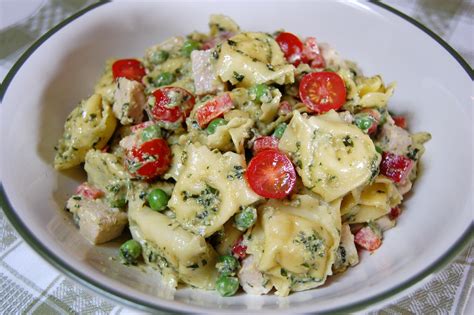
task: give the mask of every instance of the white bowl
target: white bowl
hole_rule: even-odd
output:
[[[46,34],[25,53],[7,76],[0,92],[3,99],[1,110],[1,198],[4,211],[23,238],[48,261],[73,279],[122,303],[146,308],[196,312],[246,312],[260,310],[268,312],[318,312],[355,310],[382,300],[414,284],[445,264],[469,242],[472,235],[473,203],[473,167],[472,70],[453,49],[428,30],[380,4],[325,1],[237,2],[170,2],[117,2],[94,5],[68,19]],[[206,31],[210,13],[221,13],[231,16],[246,30],[272,31],[282,28],[303,36],[313,35],[335,47],[343,57],[357,61],[366,74],[381,74],[386,82],[397,81],[398,86],[389,106],[394,112],[407,114],[411,131],[430,131],[433,137],[423,158],[423,173],[415,184],[414,193],[405,202],[405,211],[396,228],[386,233],[383,246],[372,255],[364,253],[359,265],[340,276],[334,277],[323,287],[285,297],[240,295],[228,298],[219,297],[216,293],[187,288],[178,290],[175,294],[163,288],[157,279],[134,268],[125,267],[108,258],[114,255],[118,242],[96,247],[92,246],[82,238],[63,209],[66,198],[84,175],[80,170],[57,173],[52,166],[54,145],[61,134],[65,118],[78,101],[91,92],[107,58],[141,56],[146,48],[171,36],[198,30]]]

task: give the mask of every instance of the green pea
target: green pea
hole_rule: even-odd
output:
[[[186,40],[183,45],[181,49],[181,54],[187,57],[189,57],[190,56],[192,51],[195,50],[199,49],[201,45],[200,44],[200,43],[193,40]]]
[[[271,99],[271,94],[270,90],[268,86],[264,84],[259,84],[252,86],[249,91],[249,93],[252,99],[262,102],[269,102]]]
[[[222,296],[226,297],[234,295],[237,291],[239,287],[239,281],[236,277],[222,276],[221,276],[217,279],[216,284],[216,291]]]
[[[221,126],[226,124],[227,122],[225,119],[221,118],[217,118],[211,121],[206,129],[207,132],[210,136],[210,134],[214,134],[218,126]]]
[[[145,128],[142,132],[141,137],[143,141],[147,141],[152,139],[161,138],[161,130],[159,126],[157,125],[152,125],[150,126]]]
[[[154,81],[154,85],[157,87],[168,85],[174,82],[175,80],[175,78],[173,74],[169,72],[163,72],[158,75]]]
[[[257,217],[257,212],[255,208],[253,207],[247,207],[235,215],[234,220],[236,228],[242,231],[246,230],[255,224]]]
[[[219,256],[216,266],[217,271],[222,275],[227,275],[225,276],[234,275],[237,271],[237,270],[240,266],[239,262],[238,261],[234,256],[229,255]]]
[[[286,129],[287,125],[286,123],[282,123],[278,125],[274,131],[273,136],[279,139],[281,139],[282,136]]]
[[[135,240],[131,239],[133,240],[129,240],[122,244],[119,250],[120,252],[120,256],[122,263],[127,264],[136,264],[139,257],[140,257],[142,249],[140,243]]]
[[[148,195],[147,199],[148,203],[152,210],[159,211],[161,211],[165,209],[168,203],[170,196],[169,198],[168,194],[161,189],[153,189]]]
[[[166,61],[169,57],[169,53],[166,51],[156,51],[154,52],[153,52],[150,59],[151,59],[150,61],[155,64],[160,64]]]
[[[373,123],[373,119],[370,116],[366,115],[362,115],[360,116],[356,116],[354,122],[356,126],[360,129],[365,132],[371,127]]]

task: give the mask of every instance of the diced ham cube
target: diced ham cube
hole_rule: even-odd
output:
[[[398,155],[390,152],[383,152],[382,156],[382,160],[380,166],[380,173],[394,181],[396,183],[402,183],[406,181],[410,173],[414,166],[414,161],[402,155]]]
[[[122,125],[126,125],[138,123],[143,120],[143,111],[145,107],[145,100],[144,87],[141,83],[121,77],[117,81],[117,87],[115,91],[114,97],[113,112]]]
[[[355,243],[366,250],[373,251],[377,249],[381,246],[382,242],[381,238],[373,231],[371,227],[367,226],[358,231],[355,235]]]
[[[101,190],[92,186],[88,183],[84,182],[76,188],[75,194],[83,197],[87,199],[97,199],[103,196],[104,192]]]
[[[109,241],[119,236],[128,222],[127,214],[121,211],[117,208],[111,208],[103,199],[97,199],[77,198],[77,196],[73,196],[68,201],[66,206],[69,211],[73,213],[76,222],[79,226],[80,233],[88,240],[94,244],[101,244]]]
[[[191,54],[192,71],[195,89],[195,94],[199,95],[210,94],[214,94],[219,91],[222,91],[224,87],[223,83],[218,79],[216,73],[213,69],[211,62],[212,54],[211,50],[194,50]]]

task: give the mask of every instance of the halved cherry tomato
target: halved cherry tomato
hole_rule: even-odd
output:
[[[112,71],[114,79],[121,77],[127,78],[127,79],[141,82],[142,78],[146,74],[145,69],[143,65],[139,60],[133,59],[122,59],[114,62],[112,66]]]
[[[336,110],[342,107],[346,100],[346,88],[343,79],[337,74],[333,72],[315,72],[304,75],[299,86],[299,94],[302,101],[308,108],[310,110],[317,113],[323,113],[332,109]]]
[[[313,68],[324,68],[325,66],[325,61],[321,54],[315,37],[308,37],[304,42],[304,44],[302,56],[302,62],[307,63]]]
[[[355,235],[354,240],[356,244],[365,249],[370,251],[374,251],[375,250],[381,246],[382,242],[381,238],[368,226],[361,228]]]
[[[291,33],[285,32],[281,32],[275,39],[279,45],[287,61],[297,66],[301,61],[303,49],[303,44],[299,38],[295,35]]]
[[[85,182],[77,186],[75,194],[80,195],[83,197],[87,199],[96,199],[101,197],[105,194],[104,193],[103,191],[97,188],[92,186],[89,183]]]
[[[404,182],[406,180],[414,166],[414,161],[402,155],[398,155],[390,152],[383,152],[382,156],[382,160],[380,166],[380,173],[394,181],[396,183]]]
[[[225,93],[212,99],[202,106],[197,109],[196,116],[197,121],[200,127],[203,128],[211,121],[225,113],[229,111],[233,107],[233,103],[229,93]]]
[[[267,149],[278,149],[279,140],[275,137],[271,136],[262,136],[255,139],[253,146],[253,154],[256,155],[260,152]]]
[[[166,172],[170,165],[171,161],[171,151],[166,140],[159,138],[153,139],[143,143],[137,147],[134,147],[130,150],[126,151],[126,157],[125,162],[131,175],[137,178],[151,179]]]
[[[232,248],[232,250],[233,256],[239,259],[243,259],[247,256],[246,249],[247,251],[247,246],[242,244],[243,240],[243,239],[242,235],[235,243]]]
[[[156,90],[152,93],[155,99],[155,105],[153,105],[149,111],[152,118],[156,121],[162,121],[174,123],[184,119],[188,116],[195,104],[195,97],[191,93],[184,89],[179,87],[164,87]]]
[[[296,175],[294,167],[289,158],[283,153],[274,149],[268,149],[260,152],[251,159],[246,172],[246,179],[252,189],[259,195],[266,198],[283,199],[292,192],[296,182]]]
[[[392,118],[394,121],[395,125],[401,128],[406,129],[406,118],[403,116],[393,116]]]

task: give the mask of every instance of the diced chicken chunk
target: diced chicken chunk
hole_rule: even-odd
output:
[[[118,78],[117,85],[114,96],[113,112],[122,125],[136,124],[143,120],[143,113],[145,102],[144,86],[140,83],[136,81],[125,79],[127,78]]]
[[[207,50],[203,51],[199,50],[194,50],[191,54],[192,70],[195,89],[195,94],[200,95],[215,93],[218,91],[222,91],[224,87],[223,83],[218,80],[216,73],[213,69],[211,62],[211,50]]]
[[[78,224],[80,232],[85,238],[94,244],[101,244],[109,241],[119,236],[122,232],[128,221],[126,213],[121,211],[117,208],[111,208],[103,199],[90,199],[77,195],[73,195],[67,202],[66,208],[73,213],[75,222]]]
[[[349,224],[343,224],[341,230],[341,239],[339,247],[336,255],[336,259],[333,268],[334,272],[337,273],[343,272],[345,270],[349,267],[358,264],[359,260],[358,253],[354,241],[354,237],[351,232]]]
[[[385,123],[382,128],[379,140],[380,144],[384,151],[395,153],[393,154],[403,155],[407,153],[408,148],[412,143],[410,135],[406,130],[395,125],[389,123]]]
[[[240,284],[245,292],[249,294],[256,295],[260,295],[267,294],[272,288],[271,284],[257,268],[255,260],[253,255],[249,255],[241,262],[242,266],[238,274]]]

